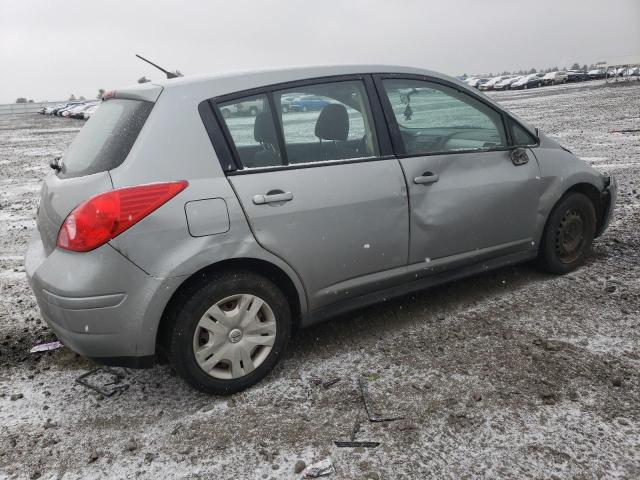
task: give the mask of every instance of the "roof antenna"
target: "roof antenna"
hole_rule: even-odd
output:
[[[181,75],[181,74],[168,71],[158,65],[143,57],[137,54],[135,54],[135,56],[148,63],[155,67],[161,71],[166,74],[168,80],[169,79],[176,78],[183,75]]]

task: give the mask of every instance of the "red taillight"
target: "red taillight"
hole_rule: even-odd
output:
[[[106,243],[138,222],[175,196],[189,185],[187,181],[151,184],[124,188],[101,194],[93,197],[81,204],[72,211],[65,220],[60,229],[57,240],[57,246],[71,251],[84,252],[92,250]]]

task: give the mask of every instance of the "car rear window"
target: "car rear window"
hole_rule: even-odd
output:
[[[102,102],[85,125],[80,131],[62,158],[63,167],[59,174],[60,178],[69,178],[88,175],[113,169],[120,165],[128,154],[154,105],[152,102],[123,99],[111,99]]]

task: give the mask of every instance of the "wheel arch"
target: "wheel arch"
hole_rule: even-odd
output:
[[[290,306],[294,328],[299,328],[304,307],[306,303],[301,297],[295,284],[286,272],[276,265],[268,261],[256,258],[233,258],[219,261],[202,268],[186,278],[172,294],[161,315],[156,334],[156,354],[163,352],[163,347],[165,343],[170,324],[171,313],[178,305],[184,292],[196,284],[216,273],[238,270],[247,271],[266,277],[275,283],[282,291]]]

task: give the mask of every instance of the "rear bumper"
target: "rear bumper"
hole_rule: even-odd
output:
[[[614,208],[617,196],[617,182],[615,176],[608,176],[608,182],[601,194],[602,217],[596,236],[601,235],[607,228],[610,223],[613,216]]]
[[[37,230],[29,243],[25,261],[27,277],[34,293],[43,318],[62,342],[73,351],[102,363],[127,366],[148,366],[155,352],[156,332],[164,307],[179,284],[179,279],[161,279],[148,275],[107,244],[91,252],[79,253],[56,249],[47,257]]]

